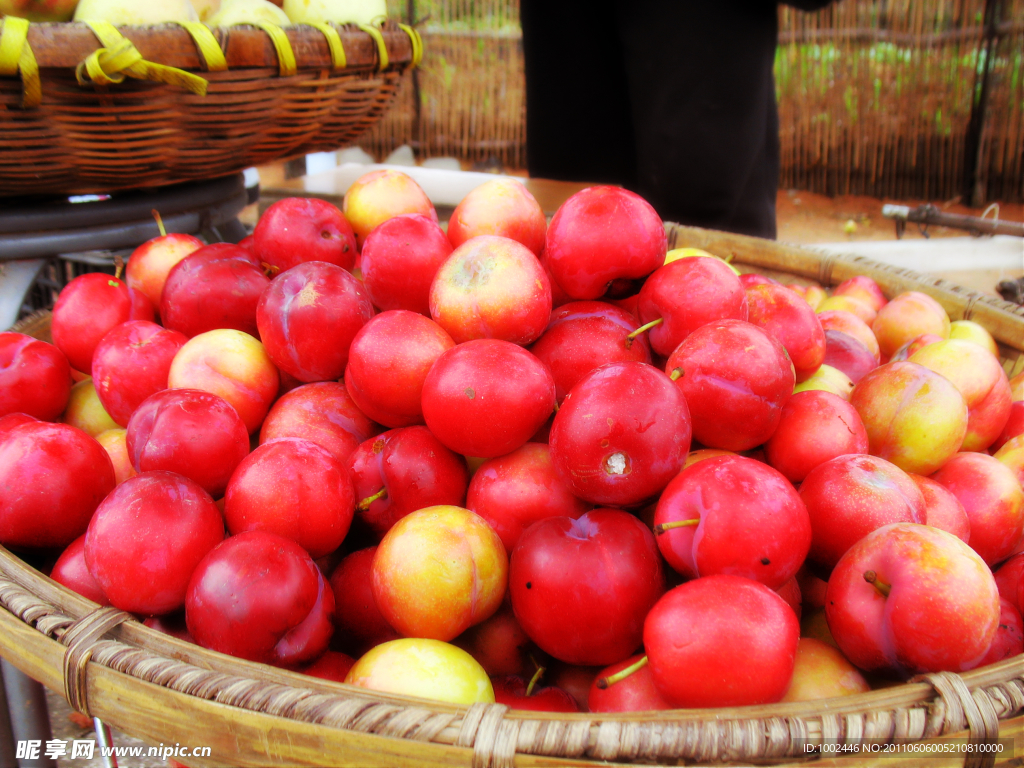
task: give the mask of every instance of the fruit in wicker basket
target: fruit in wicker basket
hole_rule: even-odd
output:
[[[159,308],[164,284],[171,269],[182,259],[204,246],[203,242],[192,235],[172,233],[148,240],[133,251],[125,268],[125,281],[129,287],[141,292],[146,296],[155,308]]]
[[[81,429],[94,438],[102,432],[120,426],[110,416],[104,408],[97,394],[96,388],[92,379],[88,378],[79,382],[72,387],[67,407],[60,420]]]
[[[249,24],[268,23],[280,26],[289,26],[292,22],[280,7],[268,0],[223,0],[217,11],[208,17],[205,21],[210,27],[228,27],[241,24]]]
[[[385,0],[284,0],[283,9],[293,24],[313,24],[323,22],[332,22],[338,24],[354,23],[379,26],[381,22],[387,18],[387,8]]]
[[[20,333],[6,332],[0,334],[0,418],[13,413],[23,413],[44,420],[55,420],[65,409],[71,391],[71,370],[66,356],[55,346]]]
[[[141,3],[136,0],[79,0],[74,15],[74,21],[99,21],[111,23],[115,26],[143,26],[178,21],[199,21],[199,16],[189,0],[159,0],[155,2]]]
[[[70,22],[79,0],[0,0],[0,17],[9,16],[28,19],[33,22]]]
[[[324,653],[334,630],[333,617],[335,606],[333,592],[320,570],[302,547],[289,539],[265,531],[250,531],[231,536],[211,550],[194,571],[186,595],[186,619],[189,632],[201,646],[243,658],[277,665],[292,666],[309,663]]]
[[[792,677],[799,636],[799,623],[793,611],[778,594],[759,582],[733,575],[713,575],[688,582],[666,593],[651,610],[644,624],[643,638],[656,688],[673,707],[694,708],[741,706],[779,701],[786,692]]]
[[[381,169],[368,172],[355,181],[345,193],[342,212],[354,231],[361,247],[367,237],[376,227],[389,219],[404,214],[422,214],[437,222],[437,215],[433,205],[418,184],[407,174],[391,169]]]
[[[287,270],[302,262],[321,261],[349,270],[355,265],[357,250],[352,225],[336,206],[316,198],[286,198],[271,205],[260,218],[253,233],[252,249],[258,259],[272,267],[272,275]]]
[[[928,526],[898,522],[881,528],[862,538],[840,559],[829,580],[825,605],[829,628],[844,655],[862,670],[885,671],[901,675],[940,671],[960,671],[974,667],[984,656],[996,634],[1000,610],[999,596],[992,574],[977,553],[953,535]]]
[[[495,613],[502,602],[507,585],[508,557],[499,538],[485,521],[473,512],[458,506],[441,505],[424,508],[403,517],[386,534],[377,549],[372,566],[372,581],[375,601],[385,619],[402,635],[448,641]]]
[[[513,610],[524,631],[544,651],[570,664],[605,665],[629,656],[640,643],[645,616],[664,591],[663,571],[656,543],[649,529],[631,514],[616,509],[596,509],[575,520],[565,517],[546,517],[525,530],[512,553],[509,578]]]
[[[455,249],[438,270],[431,285],[429,303],[431,317],[458,343],[483,338],[501,339],[526,346],[540,337],[548,323],[552,307],[552,296],[548,277],[540,263],[528,248],[509,238],[491,235],[482,235],[470,239]]]
[[[429,297],[431,284],[438,269],[447,259],[453,249],[449,240],[434,218],[420,213],[408,213],[388,219],[375,228],[366,236],[360,255],[360,267],[366,287],[375,306],[383,310],[408,310],[429,316]]]
[[[465,705],[481,702],[494,703],[494,690],[484,669],[464,650],[448,643],[432,639],[414,638],[402,638],[376,646],[359,659],[346,676],[345,682],[373,690]]]
[[[549,226],[545,246],[545,263],[559,285],[573,299],[597,299],[607,294],[617,280],[626,282],[645,278],[663,264],[667,250],[667,240],[661,219],[650,205],[641,196],[617,187],[601,186],[589,188],[577,193],[564,202],[554,216]]]
[[[469,192],[455,208],[448,222],[448,237],[455,248],[471,238],[480,235],[496,235],[510,238],[522,244],[539,257],[544,245],[547,223],[543,210],[523,184],[514,179],[496,179],[483,184]]]
[[[79,429],[68,425],[31,421],[15,427],[0,438],[0,544],[15,549],[63,548],[85,531],[96,508],[115,487],[113,467],[106,453],[96,440]]]
[[[122,610],[145,615],[165,614],[184,607],[186,589],[195,567],[224,537],[224,521],[213,499],[197,483],[172,472],[144,472],[120,485],[96,508],[85,537],[85,557],[88,568],[111,603]]]

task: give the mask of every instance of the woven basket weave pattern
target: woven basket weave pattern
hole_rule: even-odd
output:
[[[351,46],[352,39],[367,34],[348,30],[343,37],[351,50],[349,67],[334,71],[324,55],[321,66],[311,69],[319,57],[307,53],[297,74],[281,76],[272,52],[262,66],[242,66],[219,72],[195,71],[209,82],[205,97],[161,83],[132,79],[110,86],[78,85],[73,67],[47,66],[46,49],[39,45],[42,102],[38,108],[22,109],[22,83],[19,77],[0,77],[0,196],[105,192],[125,188],[146,187],[221,176],[284,157],[337,148],[353,141],[385,113],[412,58],[406,32],[385,31],[391,61],[383,72],[374,71],[373,46]],[[310,27],[292,35],[301,46],[307,37],[322,44],[323,34]],[[170,30],[175,45],[183,45],[178,30]]]

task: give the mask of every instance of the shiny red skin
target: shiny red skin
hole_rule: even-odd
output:
[[[971,527],[969,518],[963,506],[954,494],[938,483],[931,479],[917,474],[910,473],[910,477],[918,487],[924,498],[926,506],[925,515],[925,524],[947,531],[965,542],[969,541]]]
[[[565,201],[555,214],[549,226],[545,243],[545,261],[552,275],[566,293],[574,299],[598,299],[608,291],[609,283],[619,278],[636,279],[644,278],[663,264],[667,250],[667,239],[663,223],[653,207],[638,195],[621,188],[609,186],[598,186],[582,190]]]
[[[291,390],[279,398],[270,409],[263,423],[260,434],[260,445],[278,437],[298,437],[308,439],[325,448],[345,464],[359,444],[380,431],[378,427],[360,411],[346,390],[345,385],[337,382],[320,382],[303,385]]]
[[[337,651],[327,650],[315,661],[308,665],[296,668],[296,672],[326,680],[344,683],[348,672],[357,660],[346,654]]]
[[[884,459],[868,455],[845,455],[825,462],[810,472],[801,485],[799,493],[807,508],[812,526],[812,543],[808,558],[821,566],[832,568],[849,548],[869,533],[891,523],[911,523],[924,524],[926,520],[926,507],[923,495],[909,475]]]
[[[780,342],[785,348],[795,369],[797,382],[802,382],[816,371],[824,361],[826,352],[825,332],[817,316],[806,300],[785,286],[761,285],[745,289],[749,321],[765,330]]]
[[[86,598],[102,606],[111,604],[100,585],[88,570],[85,559],[85,534],[72,541],[57,560],[49,574],[50,578]]]
[[[456,345],[448,333],[428,317],[406,310],[388,310],[370,319],[356,335],[351,344],[344,380],[347,391],[360,410],[376,422],[394,428],[424,423],[421,403],[423,383],[437,358]]]
[[[588,707],[591,712],[624,712],[664,710],[673,708],[655,686],[652,672],[648,664],[633,672],[626,677],[602,689],[597,686],[598,679],[605,678],[626,668],[643,658],[638,654],[601,670],[591,686],[588,699]]]
[[[1011,469],[997,459],[982,453],[964,452],[955,455],[930,477],[954,494],[963,506],[970,521],[970,535],[968,543],[990,567],[1010,556],[1024,534],[1024,490]]]
[[[915,353],[921,349],[931,344],[946,340],[942,336],[927,333],[916,337],[909,341],[894,352],[887,362],[893,362],[906,361]]]
[[[145,626],[155,630],[179,639],[194,644],[195,640],[188,631],[186,624],[184,610],[158,617],[148,617],[142,622]]]
[[[108,455],[98,442],[83,431],[70,425],[32,421],[13,428],[0,441],[0,544],[9,548],[63,548],[85,532],[96,506],[115,488],[114,468]]]
[[[748,306],[744,288],[739,278],[724,261],[713,257],[697,256],[677,260],[659,267],[645,282],[639,294],[637,314],[642,325],[661,318],[664,322],[647,331],[652,349],[663,357],[668,357],[683,340],[706,323],[726,319],[748,320]]]
[[[184,334],[147,321],[136,320],[123,323],[110,331],[97,346],[93,357],[92,376],[99,400],[111,418],[121,426],[127,426],[131,415],[145,399],[167,388],[168,371],[175,354],[188,340]]]
[[[1015,554],[1005,561],[999,568],[994,571],[994,576],[1000,596],[1007,599],[1020,611],[1022,606],[1018,592],[1018,586],[1024,583],[1024,554]]]
[[[669,378],[653,366],[635,362],[609,363],[586,375],[572,390],[555,416],[549,438],[552,460],[559,475],[570,487],[575,495],[593,504],[621,506],[636,505],[659,493],[683,466],[691,442],[691,422],[686,400]]]
[[[0,417],[15,413],[23,413],[45,421],[53,421],[63,413],[69,398],[71,386],[71,370],[66,356],[55,346],[18,332],[2,332],[0,336]]]
[[[187,389],[173,389],[156,393],[143,401],[135,411],[127,426],[126,447],[133,467],[139,473],[158,470],[164,470],[181,474],[197,483],[214,498],[222,497],[233,471],[249,452],[249,435],[238,413],[221,397],[201,390]]]
[[[524,532],[510,558],[509,585],[514,614],[525,632],[544,651],[567,663],[604,666],[626,658],[640,646],[644,617],[664,591],[664,574],[653,534],[639,519],[622,510],[596,509],[575,520],[556,516],[537,522]]]
[[[352,553],[344,557],[330,574],[329,582],[335,597],[336,608],[334,619],[336,629],[335,640],[343,648],[358,657],[374,646],[401,637],[385,620],[377,607],[372,590],[372,563],[377,547],[373,546]]]
[[[198,644],[207,648],[250,660],[284,666],[294,666],[312,662],[326,650],[334,630],[333,617],[335,610],[333,591],[309,555],[294,541],[263,531],[249,531],[230,537],[213,549],[195,570],[186,595],[186,619],[188,628]]]
[[[697,525],[669,529],[655,535],[658,546],[669,565],[685,577],[694,578],[716,574],[730,574],[756,580],[776,590],[794,577],[807,555],[811,542],[811,526],[806,507],[794,488],[779,472],[760,462],[740,456],[720,456],[698,462],[685,469],[670,482],[661,495],[654,516],[654,526],[685,520],[700,520]]]
[[[876,313],[889,302],[885,297],[879,285],[869,276],[857,275],[841,282],[833,291],[833,295],[849,295],[868,304]]]
[[[491,678],[496,703],[505,705],[513,709],[533,711],[554,712],[579,712],[579,707],[574,697],[564,690],[555,686],[536,686],[531,693],[527,695],[528,681],[520,675],[509,675]]]
[[[7,434],[16,427],[26,423],[38,422],[40,420],[33,416],[24,413],[16,412],[0,417],[0,441],[2,441]]]
[[[1015,401],[1011,403],[1009,416],[1002,432],[992,444],[989,448],[993,453],[997,451],[1008,441],[1014,437],[1024,434],[1024,401]]]
[[[252,248],[260,261],[265,262],[283,272],[303,262],[314,261],[326,262],[347,270],[353,269],[357,253],[356,239],[352,228],[340,210],[329,202],[316,198],[286,198],[271,205],[261,216],[254,230]]]
[[[223,328],[237,329],[258,338],[256,308],[262,294],[270,284],[257,259],[246,249],[230,243],[215,243],[198,249],[174,265],[167,276],[160,301],[160,316],[164,327],[178,331],[191,338],[207,331]]]
[[[497,611],[485,620],[472,626],[451,642],[466,651],[485,669],[489,676],[498,676],[523,674],[532,676],[537,666],[531,660],[534,648],[530,640],[516,619],[506,591],[506,597]]]
[[[556,472],[551,458],[549,445],[529,442],[507,455],[489,459],[478,468],[470,481],[465,506],[485,519],[498,534],[507,552],[511,552],[525,529],[537,521],[550,517],[567,517],[576,519],[590,509],[591,505],[573,495],[571,488]]]
[[[868,373],[878,367],[879,360],[862,342],[847,334],[833,330],[825,330],[826,348],[823,363],[839,370],[846,374],[855,385]]]
[[[721,574],[704,577],[681,585],[668,592],[651,610],[644,624],[643,639],[655,685],[672,707],[703,708],[742,706],[776,702],[785,695],[791,680],[799,637],[799,623],[793,611],[779,595],[761,583],[738,576]]]
[[[880,353],[876,339],[870,327],[856,315],[851,312],[843,310],[827,310],[816,314],[821,325],[825,332],[831,330],[841,332],[861,342],[872,354],[878,363],[880,360]]]
[[[543,209],[522,182],[513,179],[499,178],[474,188],[457,205],[448,222],[447,235],[453,246],[457,247],[470,238],[480,235],[497,235],[516,240],[539,256],[544,246],[547,222]]]
[[[256,315],[260,336],[268,355],[277,367],[304,382],[336,380],[341,377],[348,362],[350,346],[355,335],[374,315],[373,306],[362,283],[340,267],[322,262],[309,261],[291,268],[277,276],[259,299]]]
[[[744,273],[739,276],[739,280],[745,289],[758,285],[784,285],[778,281],[765,275],[757,273]]]
[[[825,609],[829,630],[844,655],[856,666],[865,671],[882,670],[903,676],[938,671],[962,671],[976,665],[988,650],[999,626],[1000,600],[994,580],[968,546],[948,532],[921,525],[897,522],[874,531],[852,546],[833,571],[827,586]],[[885,598],[863,577],[866,571],[874,571],[877,578],[892,587]]]
[[[410,213],[393,217],[380,224],[368,234],[362,247],[360,264],[364,284],[374,305],[382,310],[406,310],[429,316],[429,294],[431,284],[437,271],[452,253],[453,246],[435,219],[423,214]]]
[[[1003,660],[1024,653],[1024,621],[1021,614],[1011,601],[1001,596],[999,622],[996,634],[985,656],[977,663],[976,667],[983,667]]]
[[[128,286],[147,298],[154,309],[159,307],[162,289],[168,273],[176,262],[205,245],[201,240],[191,235],[182,233],[170,233],[150,239],[137,247],[131,254],[125,267],[125,281]]]
[[[463,343],[443,353],[437,360],[425,380],[422,393],[422,406],[426,425],[446,447],[465,456],[489,458],[509,453],[525,443],[544,423],[555,408],[554,381],[548,369],[530,352],[511,342],[495,339],[480,339]]]
[[[105,273],[87,273],[72,280],[62,290],[53,309],[51,328],[54,345],[65,354],[71,367],[87,375],[90,371],[94,349],[106,333],[115,326],[131,319],[153,320],[152,307],[149,307],[149,316],[133,316],[133,302],[127,285],[119,279]]]
[[[535,255],[526,247],[512,239],[493,235],[481,235],[467,241],[454,250],[438,270],[431,285],[429,297],[430,316],[459,344],[476,338],[501,339],[525,346],[536,340],[544,331],[552,310],[552,294],[548,275]]]
[[[705,325],[689,336],[669,357],[664,370],[670,375],[679,368],[681,374],[674,383],[684,395],[692,418],[694,440],[707,447],[726,449],[736,452],[748,450],[762,444],[771,437],[781,418],[782,408],[791,395],[795,382],[793,368],[783,346],[757,326],[738,320],[724,320]]]
[[[793,394],[783,407],[781,419],[774,433],[765,445],[768,463],[794,483],[799,483],[819,464],[845,454],[867,454],[869,447],[867,432],[857,411],[845,400],[837,395],[819,390],[809,390]]]
[[[241,461],[232,475],[225,493],[224,517],[230,534],[256,530],[271,532],[296,541],[315,559],[335,551],[344,539],[352,522],[356,500],[355,493],[345,465],[324,448],[308,440],[297,438],[279,438],[259,446]]]
[[[387,431],[362,443],[352,455],[347,465],[358,503],[385,488],[386,496],[371,503],[367,509],[356,512],[358,518],[365,523],[379,540],[399,519],[417,510],[436,505],[463,506],[469,480],[465,459],[447,448],[424,426],[414,426]]]
[[[606,363],[630,361],[650,363],[652,359],[647,334],[642,334],[629,342],[626,337],[641,325],[633,314],[609,303],[593,301],[568,302],[552,311],[547,327],[541,337],[530,347],[530,351],[548,367],[555,381],[557,402],[561,404],[567,394],[584,375]]]
[[[97,508],[88,528],[85,539],[85,557],[89,572],[93,575],[112,605],[129,612],[144,615],[161,615],[184,607],[186,589],[193,572],[204,557],[224,539],[224,521],[214,500],[198,484],[178,474],[160,471],[140,474],[119,485]]]

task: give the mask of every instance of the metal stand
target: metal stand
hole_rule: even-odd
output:
[[[9,717],[12,746],[17,747],[18,742],[38,742],[39,749],[36,757],[21,757],[8,764],[13,768],[56,768],[57,763],[56,759],[45,757],[45,744],[52,736],[44,690],[41,684],[30,678],[5,660],[0,659],[0,667],[3,677],[3,685]]]

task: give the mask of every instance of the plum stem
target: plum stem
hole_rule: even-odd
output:
[[[532,693],[536,685],[547,669],[542,666],[538,666],[527,687],[526,692],[526,696],[529,697]]]
[[[875,571],[869,570],[864,572],[863,576],[864,580],[870,584],[884,597],[888,597],[891,591],[891,585],[879,579]]]
[[[625,347],[630,350],[633,340],[637,337],[648,330],[664,322],[663,318],[659,318],[641,326],[626,336]]]
[[[673,521],[655,525],[654,530],[655,534],[661,534],[669,530],[681,527],[690,526],[695,526],[699,524],[700,520],[699,518],[676,521]]]
[[[120,279],[122,273],[124,268],[124,262],[122,258],[119,254],[115,254],[114,259],[115,267],[115,271],[114,275],[115,279]]]
[[[669,376],[672,381],[676,381],[684,375],[684,370],[680,367],[673,369]]]
[[[162,218],[160,214],[156,209],[152,209],[151,213],[155,219],[161,236],[166,236],[167,234]]]
[[[624,668],[618,672],[608,676],[599,678],[596,682],[597,687],[603,690],[629,676],[648,664],[648,657],[645,655],[636,662],[629,666]]]
[[[360,511],[365,511],[377,500],[387,497],[387,491],[386,487],[382,487],[378,492],[360,501],[357,507]]]

